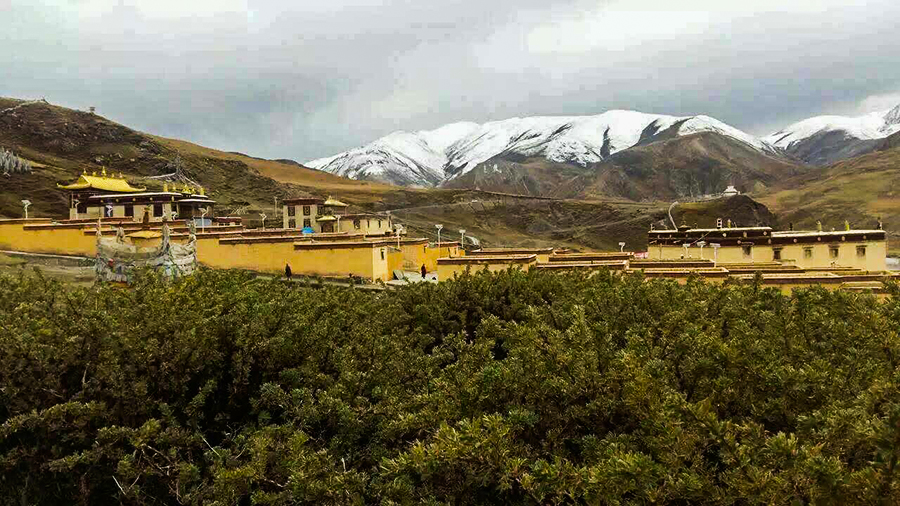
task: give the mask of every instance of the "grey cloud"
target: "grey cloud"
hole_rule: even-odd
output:
[[[286,0],[247,1],[243,7],[171,16],[158,12],[149,14],[125,0],[77,17],[79,3],[44,4],[14,0],[0,11],[0,96],[46,97],[53,102],[74,107],[96,106],[103,115],[142,130],[260,156],[308,160],[359,145],[397,129],[420,129],[460,120],[482,121],[535,114],[592,114],[616,107],[671,114],[707,114],[758,134],[798,119],[821,113],[852,112],[866,96],[900,92],[900,69],[891,61],[900,51],[900,34],[894,29],[900,6],[877,0],[869,5],[790,14],[758,13],[712,24],[699,32],[668,27],[669,35],[631,42],[623,49],[600,45],[577,51],[534,50],[529,38],[535,29],[590,16],[598,2],[518,0],[374,1],[290,2]],[[646,2],[633,0],[632,9]]]

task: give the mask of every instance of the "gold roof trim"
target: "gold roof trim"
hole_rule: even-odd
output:
[[[322,222],[325,221],[336,221],[336,217],[332,215],[324,215],[317,218],[316,217],[316,221]]]
[[[67,190],[72,190],[93,189],[121,193],[128,193],[141,192],[146,190],[146,188],[137,188],[130,185],[124,178],[120,178],[90,175],[83,173],[76,182],[68,185],[64,185],[56,184],[59,188]]]
[[[322,205],[327,206],[344,207],[348,207],[348,204],[342,202],[329,196]]]

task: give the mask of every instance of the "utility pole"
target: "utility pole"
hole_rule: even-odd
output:
[[[435,227],[437,230],[437,240],[438,248],[440,248],[441,240],[441,231],[444,225],[440,224],[436,224]]]

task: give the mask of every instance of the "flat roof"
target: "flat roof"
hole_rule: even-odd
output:
[[[657,229],[648,231],[651,233],[661,233],[694,232],[717,232],[740,231],[768,231],[773,229],[768,226],[756,226],[754,227],[733,227],[711,228],[690,228],[686,230],[668,229]]]
[[[554,247],[541,248],[482,248],[481,249],[469,252],[469,254],[480,254],[515,253],[519,252],[528,253],[551,253],[554,251]]]
[[[509,263],[525,263],[536,262],[536,255],[518,255],[496,256],[493,257],[487,256],[446,257],[437,259],[438,264],[461,264],[494,263],[498,264]]]
[[[772,233],[772,237],[803,237],[827,235],[832,236],[837,236],[851,234],[874,234],[885,233],[885,230],[869,229],[850,229],[852,230],[829,231],[776,231]]]

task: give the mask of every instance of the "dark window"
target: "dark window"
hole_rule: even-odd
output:
[[[773,260],[781,260],[782,258],[782,249],[780,248],[776,248],[774,249],[773,250]]]
[[[134,206],[132,205],[126,205],[125,208],[125,216],[128,217],[134,217]]]
[[[813,248],[809,247],[805,248],[804,249],[804,258],[809,259],[813,258]]]
[[[371,220],[369,219],[367,219],[367,228],[371,228]]]
[[[296,222],[297,221],[293,218],[289,218],[288,223],[288,228],[295,228]]]
[[[358,230],[359,229],[360,229],[361,224],[359,219],[357,219],[353,221],[354,228]]]
[[[311,227],[311,220],[309,219],[305,219],[304,218],[303,223],[304,228]]]
[[[293,206],[288,206],[288,216],[291,217],[295,216],[296,210],[297,209]]]
[[[382,220],[378,220],[377,225],[379,229],[382,227]]]
[[[154,204],[153,207],[153,216],[156,217],[162,217],[163,213],[163,208],[162,204]]]
[[[829,249],[830,254],[831,258],[838,258],[839,254],[839,246],[830,246]]]
[[[866,246],[858,246],[856,247],[857,257],[864,258],[866,255]]]
[[[743,252],[743,256],[748,258],[752,256],[752,246],[743,246],[742,248]]]
[[[310,211],[310,206],[308,205],[304,205],[303,208],[303,214],[304,216],[308,216],[311,214]]]
[[[385,251],[383,248],[380,250],[381,254],[381,259],[384,260],[385,258]]]

